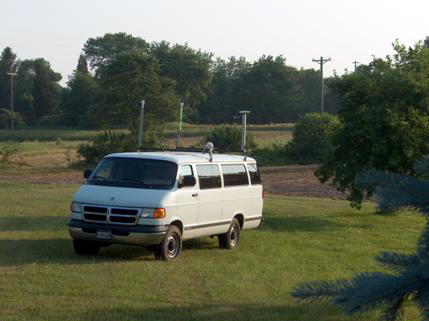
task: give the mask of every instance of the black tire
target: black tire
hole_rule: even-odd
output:
[[[84,240],[74,239],[73,241],[73,245],[75,252],[76,253],[80,255],[94,255],[98,253],[101,247],[101,244],[97,242]]]
[[[162,242],[158,245],[154,253],[157,260],[170,261],[175,260],[179,256],[182,249],[182,238],[181,233],[178,227],[172,224],[167,231]]]
[[[218,235],[219,247],[225,249],[233,249],[239,246],[240,236],[240,225],[237,219],[235,217],[232,221],[230,226],[227,232],[223,234]]]

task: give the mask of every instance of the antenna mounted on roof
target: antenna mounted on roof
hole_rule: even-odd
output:
[[[207,142],[204,147],[204,153],[207,149],[210,157],[210,162],[212,162],[213,158],[213,154],[214,144],[211,142]]]

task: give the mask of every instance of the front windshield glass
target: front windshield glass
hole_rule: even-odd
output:
[[[168,161],[154,160],[150,159],[132,158],[106,157],[100,162],[93,173],[88,180],[87,184],[94,185],[98,185],[124,187],[136,188],[155,189],[171,189],[175,184],[177,169],[177,164]]]

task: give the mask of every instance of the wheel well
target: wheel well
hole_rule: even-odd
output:
[[[233,217],[235,218],[239,221],[240,227],[242,230],[244,223],[244,216],[242,214],[238,214]]]
[[[174,221],[169,225],[173,225],[178,227],[182,235],[183,235],[183,225],[181,221],[177,220],[175,221]]]

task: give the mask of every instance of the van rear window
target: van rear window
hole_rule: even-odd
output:
[[[221,186],[221,181],[220,172],[218,166],[214,164],[209,164],[211,165],[197,165],[197,170],[200,188],[201,189],[207,189],[220,188]]]
[[[224,186],[227,187],[232,186],[249,185],[249,182],[247,172],[245,166],[242,164],[224,164],[226,165],[221,165],[222,167],[223,176],[224,180]]]
[[[248,168],[252,185],[259,184],[261,184],[261,179],[259,171],[256,164],[248,164]]]

